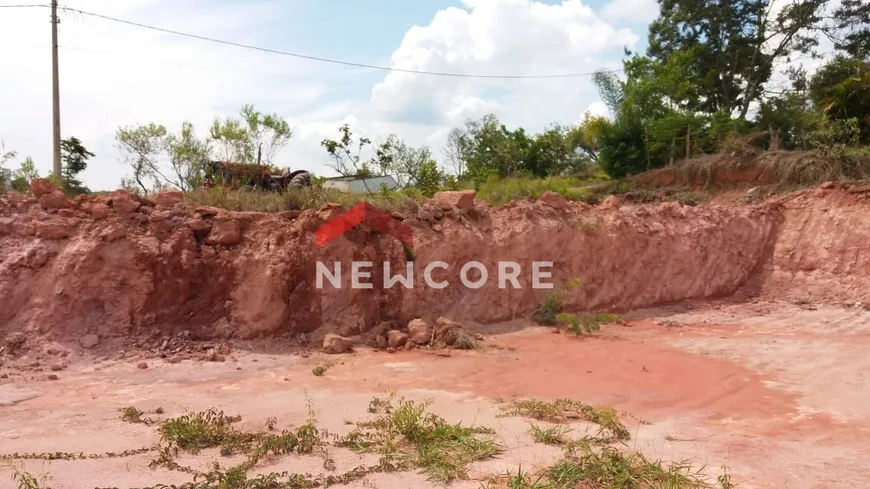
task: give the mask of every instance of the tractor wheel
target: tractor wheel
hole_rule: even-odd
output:
[[[305,187],[310,187],[312,184],[310,172],[304,171],[299,173],[292,178],[288,184],[288,188],[293,189],[297,189]]]

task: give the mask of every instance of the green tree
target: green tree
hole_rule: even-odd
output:
[[[866,60],[870,57],[870,3],[865,0],[841,0],[834,13],[835,25],[838,31],[835,35],[835,47],[845,52],[855,59]]]
[[[611,127],[612,123],[608,118],[600,116],[593,116],[587,112],[581,122],[569,130],[567,136],[569,145],[576,151],[582,152],[587,158],[593,162],[597,162],[601,143],[600,141],[601,135]]]
[[[171,167],[175,175],[176,184],[182,191],[186,191],[197,188],[201,185],[209,159],[210,141],[197,138],[193,123],[185,121],[178,134],[170,134],[165,138],[164,143]]]
[[[0,139],[0,193],[12,182],[6,180],[11,180],[11,171],[5,167],[6,163],[17,158],[17,153],[14,151],[6,151],[4,142]]]
[[[275,155],[291,140],[293,134],[288,122],[275,113],[266,113],[256,110],[254,106],[249,104],[242,107],[239,113],[239,118],[230,117],[223,120],[216,116],[210,129],[210,137],[217,145],[216,151],[219,159],[243,163],[250,163],[273,164]]]
[[[444,175],[438,167],[437,163],[433,160],[430,160],[420,165],[417,180],[415,186],[419,188],[423,195],[430,197],[440,189],[442,184],[444,181]]]
[[[11,184],[13,190],[24,193],[29,191],[32,180],[39,178],[39,174],[31,157],[26,157],[25,159],[20,165],[19,169],[14,172]]]
[[[655,69],[659,70],[670,64],[670,70],[680,73],[689,84],[690,90],[684,94],[691,110],[711,114],[723,111],[727,113],[739,112],[739,118],[744,119],[752,103],[760,99],[776,62],[797,54],[812,54],[818,43],[817,33],[825,29],[824,11],[830,0],[793,0],[785,5],[769,0],[659,0],[660,16],[650,25],[648,55],[655,63]]]
[[[812,77],[809,84],[809,95],[814,104],[830,119],[836,121],[843,121],[856,118],[860,134],[860,140],[864,142],[870,142],[870,61],[856,59],[843,56],[837,56],[819,69]]]
[[[149,124],[132,127],[120,127],[116,133],[116,141],[124,162],[130,166],[132,174],[127,181],[128,186],[131,179],[145,193],[149,192],[145,182],[150,179],[154,190],[163,188],[162,177],[158,167],[158,161],[165,147],[164,139],[168,136],[165,126],[149,122]]]
[[[587,156],[575,150],[571,131],[567,128],[555,125],[535,136],[529,149],[524,159],[524,167],[526,171],[538,177],[575,173],[583,169],[589,160]]]
[[[76,195],[90,192],[76,176],[83,171],[87,168],[87,160],[95,156],[95,154],[89,151],[84,147],[79,139],[75,137],[71,137],[61,141],[61,159],[63,163],[62,174],[62,178],[65,192]]]
[[[494,114],[488,114],[480,119],[467,121],[463,133],[460,138],[461,151],[465,155],[468,175],[471,179],[477,182],[486,180],[490,175],[507,176],[522,169],[524,153],[531,146],[531,142],[522,129],[510,131],[498,119]]]
[[[420,180],[423,165],[432,161],[431,150],[425,146],[417,148],[408,145],[396,135],[392,134],[377,148],[375,161],[379,167],[380,174],[384,175],[388,174],[396,175],[401,186],[417,186]]]
[[[375,174],[370,165],[369,161],[362,159],[363,151],[371,146],[371,140],[363,136],[354,141],[354,136],[349,124],[344,124],[338,128],[340,136],[338,140],[324,139],[321,143],[331,158],[331,162],[327,165],[342,176],[352,176],[362,178],[369,178]]]

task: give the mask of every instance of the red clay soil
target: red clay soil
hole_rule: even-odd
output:
[[[551,291],[530,288],[532,261],[552,261],[553,280],[567,310],[623,311],[685,300],[740,294],[805,295],[821,299],[867,300],[870,253],[866,253],[870,224],[866,219],[870,204],[861,190],[815,189],[753,206],[684,206],[675,202],[625,207],[612,198],[598,207],[559,201],[518,201],[493,210],[480,201],[472,208],[449,208],[437,199],[423,204],[415,214],[397,216],[414,230],[415,288],[382,289],[382,262],[391,261],[392,270],[405,271],[406,255],[397,240],[362,226],[321,248],[315,245],[315,230],[343,210],[332,204],[316,210],[264,214],[185,205],[179,192],[162,193],[150,201],[119,190],[111,196],[85,196],[68,201],[46,182],[37,181],[33,197],[12,194],[0,198],[0,334],[24,333],[63,341],[94,333],[102,338],[120,338],[157,331],[171,333],[189,330],[194,338],[247,338],[329,330],[345,335],[358,335],[382,321],[445,317],[486,323],[529,317]],[[471,290],[459,285],[460,265],[475,260],[485,264],[491,277],[481,289]],[[343,289],[315,287],[316,262],[342,262]],[[374,261],[372,289],[350,290],[350,261]],[[514,261],[521,265],[520,290],[498,288],[497,261]],[[452,285],[440,291],[426,287],[422,279],[424,266],[439,259],[450,266],[434,273],[435,280],[448,280]]]

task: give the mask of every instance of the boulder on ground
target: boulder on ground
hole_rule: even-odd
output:
[[[428,344],[431,340],[432,332],[430,326],[422,319],[417,319],[410,321],[408,325],[409,339],[414,343],[420,345]]]
[[[73,231],[69,225],[62,220],[56,219],[38,222],[35,224],[36,234],[38,237],[51,240],[60,240],[69,237]]]
[[[404,347],[408,340],[408,336],[406,333],[396,330],[392,330],[388,332],[388,348],[399,348]]]
[[[241,228],[240,224],[236,219],[224,219],[216,220],[207,238],[206,243],[210,245],[216,245],[231,246],[239,243],[241,239]]]
[[[94,348],[96,346],[100,343],[100,338],[95,334],[86,334],[79,339],[79,342],[82,347],[88,349]]]
[[[333,334],[328,334],[324,337],[323,344],[323,349],[325,353],[332,354],[340,354],[352,351],[353,343],[351,339]]]
[[[95,203],[87,209],[90,214],[96,219],[101,219],[105,218],[109,215],[111,210],[108,205],[101,203]]]
[[[115,211],[120,214],[129,214],[137,211],[141,205],[140,201],[136,196],[125,190],[120,189],[114,191],[112,194],[112,206]]]
[[[39,205],[44,209],[66,209],[70,207],[70,204],[65,195],[61,190],[55,190],[50,193],[39,196]]]
[[[552,207],[556,209],[562,209],[567,206],[567,202],[563,196],[555,192],[550,191],[546,191],[540,196],[540,200]]]
[[[171,207],[175,205],[183,202],[184,197],[184,193],[180,190],[167,190],[159,193],[154,199],[156,206],[161,207]]]
[[[619,198],[613,195],[610,195],[602,201],[599,207],[603,209],[619,209],[621,205],[621,202]]]
[[[474,207],[474,200],[476,196],[476,190],[464,190],[462,191],[443,191],[435,193],[433,200],[436,206],[444,210],[450,210],[454,208],[463,209],[470,209]]]
[[[30,184],[31,193],[38,198],[44,195],[50,194],[55,191],[59,191],[61,189],[59,187],[48,179],[44,178],[38,178],[32,180]]]

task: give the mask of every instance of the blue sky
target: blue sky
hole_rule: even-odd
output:
[[[79,137],[96,155],[83,178],[94,189],[114,189],[127,170],[113,142],[117,127],[156,121],[174,132],[188,119],[203,133],[214,117],[234,115],[245,102],[288,119],[296,134],[279,154],[274,163],[331,175],[320,140],[335,136],[337,127],[347,121],[358,132],[377,141],[394,132],[413,145],[429,145],[438,158],[449,129],[493,111],[506,123],[536,131],[553,122],[572,124],[588,109],[600,114],[602,105],[589,78],[517,81],[444,78],[337,66],[180,37],[77,14],[65,14],[60,27],[62,135]],[[624,47],[644,48],[647,22],[657,14],[656,0],[542,0],[372,1],[332,0],[223,0],[219,2],[204,0],[67,0],[66,6],[160,27],[232,41],[310,55],[406,69],[486,74],[551,74],[619,67]],[[23,157],[32,156],[43,175],[51,165],[50,30],[46,9],[26,9],[0,9],[0,104],[5,114],[0,120],[0,140]]]

